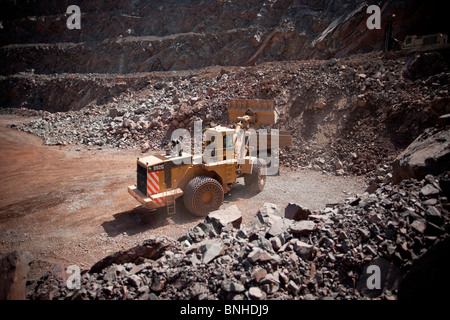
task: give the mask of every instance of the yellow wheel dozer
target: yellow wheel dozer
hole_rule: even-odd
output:
[[[231,100],[229,106],[228,113],[230,122],[236,123],[235,129],[219,126],[205,129],[205,148],[202,152],[200,161],[196,161],[190,151],[180,149],[175,152],[166,149],[166,154],[154,154],[137,160],[137,181],[136,185],[128,187],[128,192],[146,208],[151,209],[166,207],[168,213],[176,213],[176,198],[183,197],[185,208],[196,216],[205,216],[210,212],[218,209],[222,203],[224,194],[230,190],[237,183],[236,178],[243,177],[245,184],[249,191],[256,193],[263,191],[266,181],[265,170],[266,162],[259,158],[260,150],[266,154],[270,153],[271,135],[267,135],[266,143],[260,143],[260,130],[253,131],[257,138],[255,146],[246,147],[250,137],[246,131],[244,136],[240,134],[242,128],[253,128],[258,129],[263,125],[276,124],[277,116],[273,100]],[[292,146],[292,137],[287,133],[279,132],[279,147]],[[209,158],[208,153],[214,153],[213,161],[204,160]],[[255,148],[257,152],[250,154],[250,150]]]

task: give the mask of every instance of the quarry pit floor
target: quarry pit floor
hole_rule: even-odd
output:
[[[136,158],[144,155],[138,150],[121,150],[109,148],[88,147],[83,145],[55,146],[44,146],[40,137],[13,129],[15,125],[33,119],[28,117],[0,115],[0,255],[17,250],[31,253],[34,258],[28,278],[36,280],[56,264],[61,263],[65,266],[78,265],[82,270],[87,269],[100,259],[112,253],[135,246],[152,235],[163,235],[175,239],[187,233],[188,229],[201,222],[203,218],[192,215],[185,209],[181,198],[177,201],[176,214],[168,214],[166,208],[150,211],[140,206],[138,202],[127,193],[127,186],[135,183]],[[236,186],[226,194],[221,209],[235,204],[243,214],[242,228],[253,222],[259,209],[267,202],[276,204],[283,208],[291,202],[313,210],[322,210],[329,204],[342,202],[347,197],[363,193],[367,186],[363,177],[353,176],[337,176],[313,170],[281,167],[279,175],[267,177],[265,189],[257,195],[249,195],[245,189],[243,178],[239,178]]]

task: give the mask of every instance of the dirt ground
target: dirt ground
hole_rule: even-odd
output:
[[[28,279],[37,279],[59,261],[65,266],[74,264],[86,269],[103,257],[119,250],[128,248],[140,243],[151,235],[162,235],[178,238],[203,219],[192,215],[186,211],[181,199],[177,203],[177,212],[170,216],[165,209],[150,211],[143,208],[127,193],[127,186],[135,183],[136,157],[143,155],[137,150],[125,150],[80,146],[43,146],[41,138],[11,128],[11,124],[18,124],[32,119],[16,116],[0,115],[0,255],[16,250],[29,251],[34,258]],[[238,180],[239,184],[225,195],[224,207],[236,204],[243,214],[243,225],[251,223],[260,207],[266,202],[272,202],[284,208],[290,201],[315,210],[324,209],[326,204],[339,202],[352,195],[362,193],[367,185],[361,177],[338,177],[311,170],[294,171],[281,167],[280,175],[268,177],[265,189],[257,196],[249,196],[245,191],[242,178]]]

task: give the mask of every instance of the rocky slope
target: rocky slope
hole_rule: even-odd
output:
[[[212,300],[216,299],[239,300],[255,300],[366,299],[439,298],[438,288],[450,284],[450,278],[445,271],[445,263],[441,256],[446,254],[449,242],[449,175],[444,173],[438,177],[428,175],[422,180],[405,180],[398,185],[384,184],[374,193],[346,199],[345,204],[315,212],[291,203],[284,209],[268,203],[261,208],[253,225],[241,227],[241,214],[235,205],[211,214],[177,241],[164,237],[148,239],[141,245],[110,255],[83,271],[79,289],[68,289],[64,269],[60,266],[49,272],[38,281],[28,295],[30,299],[135,299],[143,300],[170,299]],[[371,290],[367,284],[370,273],[366,269],[373,264],[381,269],[380,289]],[[439,279],[433,275],[439,271]]]
[[[215,67],[183,72],[143,74],[129,76],[97,75],[90,78],[76,74],[73,85],[71,75],[51,76],[22,74],[5,80],[2,84],[12,90],[8,98],[18,105],[36,108],[43,104],[56,111],[65,106],[76,110],[52,113],[45,111],[35,112],[42,118],[18,127],[43,137],[46,144],[84,144],[97,147],[139,148],[144,152],[164,148],[175,128],[186,128],[192,132],[194,120],[202,120],[204,127],[228,123],[227,110],[229,100],[235,98],[251,98],[274,99],[280,119],[274,127],[289,131],[295,141],[292,148],[281,150],[281,162],[291,167],[311,167],[341,174],[347,173],[358,174],[374,173],[383,164],[391,161],[426,128],[436,125],[439,116],[450,111],[448,92],[449,77],[448,68],[448,54],[435,52],[416,56],[394,56],[372,53],[337,59],[298,62],[268,63],[252,67]],[[417,63],[426,57],[426,67]],[[23,93],[22,87],[31,88]]]

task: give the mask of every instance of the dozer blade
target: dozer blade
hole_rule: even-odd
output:
[[[241,121],[242,117],[248,116],[247,119],[249,119],[249,123],[253,125],[256,129],[260,128],[262,124],[275,124],[277,121],[277,116],[273,100],[249,99],[239,99],[235,100],[230,100],[228,110],[229,122],[237,122]]]

